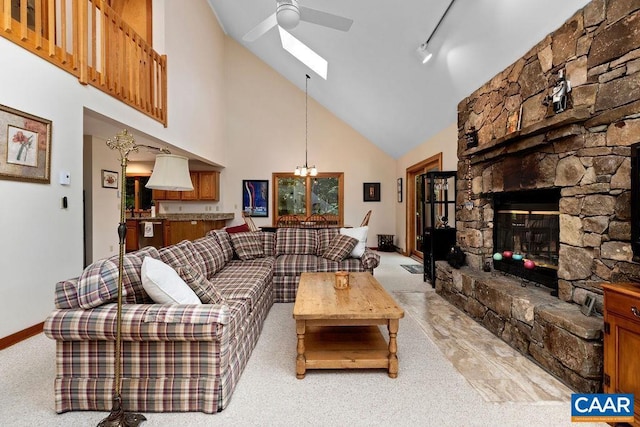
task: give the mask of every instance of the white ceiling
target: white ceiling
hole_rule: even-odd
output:
[[[303,22],[291,31],[293,35],[330,62],[326,81],[317,76],[281,47],[278,31],[274,28],[253,43],[243,42],[242,36],[276,10],[276,0],[208,0],[217,16],[225,32],[302,90],[305,84],[305,73],[311,74],[308,94],[394,158],[400,157],[457,120],[457,103],[516,60],[547,35],[556,30],[589,0],[456,0],[431,40],[430,47],[436,50],[433,59],[423,66],[417,58],[415,49],[430,36],[451,0],[300,0],[300,5],[354,19],[350,32],[343,32]]]

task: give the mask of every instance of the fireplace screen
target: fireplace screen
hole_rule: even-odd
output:
[[[552,288],[557,290],[557,275],[559,252],[559,190],[535,190],[512,193],[503,193],[494,197],[494,254],[494,268]]]

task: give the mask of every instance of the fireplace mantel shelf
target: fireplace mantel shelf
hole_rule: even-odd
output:
[[[550,117],[504,136],[492,140],[487,144],[462,151],[462,157],[470,157],[472,163],[477,163],[509,153],[519,151],[524,147],[507,147],[516,142],[522,141],[531,137],[544,134],[549,131],[573,124],[579,123],[583,123],[591,118],[592,114],[589,108],[583,107],[568,110]],[[534,141],[530,141],[526,146],[531,147],[546,143],[542,137],[539,142]]]

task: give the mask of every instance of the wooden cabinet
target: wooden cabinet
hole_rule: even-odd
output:
[[[138,242],[138,220],[126,220],[126,232],[125,247],[125,251],[128,252],[135,251],[139,249]]]
[[[215,229],[221,229],[225,227],[225,220],[194,220],[192,221],[166,221],[165,230],[166,236],[165,245],[170,245],[178,243],[184,240],[193,240],[205,236],[208,231]]]
[[[185,192],[175,191],[153,190],[153,200],[180,200],[195,201],[200,200],[215,201],[219,201],[219,172],[215,171],[192,171],[190,174],[194,190]]]
[[[219,172],[215,171],[209,171],[207,172],[199,172],[199,199],[204,200],[219,201]]]
[[[634,406],[635,414],[634,426],[640,426],[640,284],[626,283],[615,283],[611,284],[603,284],[604,294],[604,393],[633,393],[635,398]]]

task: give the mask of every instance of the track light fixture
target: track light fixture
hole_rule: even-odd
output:
[[[432,58],[433,54],[428,48],[428,45],[431,39],[436,32],[445,17],[453,4],[455,0],[452,0],[442,16],[441,17],[436,26],[429,36],[426,41],[420,44],[416,50],[417,55],[422,64],[426,63]]]

